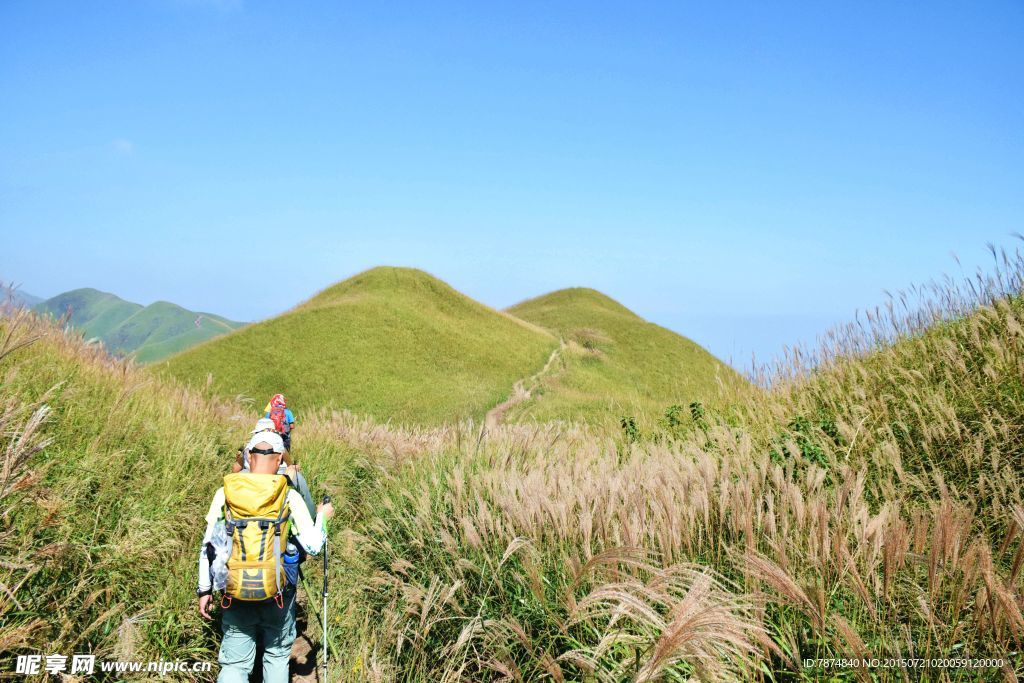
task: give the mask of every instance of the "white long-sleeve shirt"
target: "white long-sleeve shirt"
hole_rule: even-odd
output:
[[[293,489],[289,488],[286,496],[291,518],[291,536],[311,555],[317,555],[322,548],[326,538],[323,528],[323,514],[318,512],[315,523],[311,518],[301,495]],[[223,486],[216,491],[206,518],[207,524],[199,555],[199,578],[198,587],[200,591],[211,590],[210,563],[206,550],[207,546],[213,539],[218,523],[225,523],[224,510],[226,502]]]

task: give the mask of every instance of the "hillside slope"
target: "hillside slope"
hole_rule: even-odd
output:
[[[418,681],[513,679],[517,680],[750,681],[1013,681],[1022,671],[1024,530],[1024,326],[1024,263],[1018,258],[1008,276],[969,289],[961,307],[956,293],[941,291],[908,321],[882,315],[831,336],[820,354],[827,362],[774,378],[771,388],[627,446],[564,425],[510,426],[482,448],[464,437],[415,458],[375,495],[358,531],[375,581],[366,602],[372,628],[358,662],[373,662],[372,679]],[[924,662],[914,676],[896,670],[808,667],[807,658],[851,658],[912,657]],[[975,667],[946,675],[950,660]]]
[[[162,380],[124,360],[112,357],[46,318],[23,311],[0,315],[0,453],[4,453],[0,490],[0,586],[0,651],[8,654],[91,653],[101,659],[215,661],[221,629],[203,621],[195,610],[196,558],[208,505],[256,416],[238,422],[237,406],[208,400],[172,381]],[[326,486],[337,502],[339,530],[350,523],[345,516],[355,507],[346,497],[358,490],[350,479],[357,470],[352,453],[319,438],[310,427],[303,434],[303,472],[318,493]],[[186,678],[170,675],[165,680],[213,681],[215,672]],[[317,571],[316,563],[307,563],[306,572]],[[155,680],[144,675],[129,680]]]
[[[38,304],[34,310],[59,318],[69,314],[68,323],[83,334],[86,339],[98,339],[110,353],[117,355],[132,355],[140,362],[155,361],[237,328],[243,324],[208,313],[194,312],[172,303],[161,301],[145,306],[124,300],[115,295],[90,288],[83,288],[64,293]]]
[[[184,650],[200,654],[211,640],[193,615],[194,552],[203,531],[195,524],[227,463],[241,434],[229,435],[227,412],[169,384],[157,385],[136,369],[44,320],[21,312],[17,318],[0,317],[0,382],[6,410],[0,418],[0,450],[6,453],[0,499],[6,511],[0,526],[0,557],[18,562],[0,562],[0,584],[13,587],[18,597],[0,606],[0,650],[10,653],[87,652],[110,657],[179,658]]]
[[[672,404],[685,406],[691,402],[713,400],[720,395],[720,383],[729,386],[744,383],[738,374],[697,344],[671,331],[648,322],[614,300],[592,289],[573,288],[556,291],[521,303],[507,309],[509,313],[553,332],[566,342],[560,368],[543,379],[536,399],[519,404],[511,413],[510,419],[580,419],[591,421],[628,415],[650,419],[663,414]]]
[[[298,411],[315,407],[346,409],[382,420],[429,424],[471,417],[478,418],[507,395],[515,381],[538,370],[558,343],[556,338],[542,330],[480,304],[423,271],[381,266],[334,285],[283,315],[253,325],[175,356],[160,366],[160,370],[201,386],[211,374],[213,392],[232,397],[242,394],[262,402],[274,392],[284,392]]]
[[[625,446],[618,434],[563,425],[503,426],[482,441],[467,425],[405,430],[343,415],[319,415],[303,423],[301,460],[315,491],[335,495],[338,514],[331,526],[330,597],[332,668],[355,681],[520,680],[822,680],[822,670],[804,659],[918,658],[927,671],[906,680],[1014,681],[1022,667],[1024,530],[1024,260],[993,289],[971,288],[971,307],[950,307],[951,296],[909,323],[882,317],[831,338],[822,362],[718,412]],[[13,655],[47,652],[93,653],[106,660],[214,660],[220,630],[197,617],[193,592],[202,515],[250,422],[235,419],[238,407],[214,401],[116,359],[47,323],[23,314],[0,318],[0,445],[7,475],[0,485],[0,580],[7,598],[0,603],[0,649]],[[363,286],[329,290],[309,310],[326,310],[395,289],[385,274]],[[829,680],[869,680],[865,669],[849,668]],[[944,679],[947,662],[976,662]],[[319,561],[305,565],[318,586]],[[445,286],[420,278],[422,290]],[[213,680],[216,671],[189,680]]]

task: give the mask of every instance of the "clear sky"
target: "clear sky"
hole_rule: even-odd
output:
[[[1020,2],[687,3],[683,2],[276,2],[253,0],[140,0],[120,2],[5,0],[0,5],[0,275],[41,296],[89,285],[144,304],[161,298],[245,321],[274,315],[337,280],[377,264],[420,266],[495,308],[568,285],[592,286],[744,367],[752,351],[763,359],[885,299],[883,292],[958,270],[951,251],[970,269],[986,261],[985,242],[1016,246],[1009,233],[1024,230],[1024,9]]]

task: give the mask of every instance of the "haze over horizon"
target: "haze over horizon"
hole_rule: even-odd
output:
[[[1014,249],[1024,213],[1024,6],[1010,2],[938,7],[732,3],[703,9],[660,2],[633,8],[587,3],[487,6],[453,2],[342,7],[328,2],[293,8],[236,0],[151,0],[122,5],[14,1],[0,5],[0,86],[5,98],[5,125],[0,128],[0,276],[41,297],[88,285],[146,305],[158,299],[240,320],[258,320],[280,313],[331,284],[374,265],[406,265],[425,270],[496,309],[563,287],[590,286],[744,369],[752,352],[764,360],[884,301],[884,293],[988,264],[987,241]]]

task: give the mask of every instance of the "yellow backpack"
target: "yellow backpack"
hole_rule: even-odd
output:
[[[231,553],[227,561],[226,595],[228,600],[257,601],[276,599],[280,602],[280,595],[287,585],[282,558],[287,543],[290,524],[290,513],[287,503],[288,484],[285,476],[273,474],[236,473],[224,476],[225,516],[227,532],[231,540]]]

